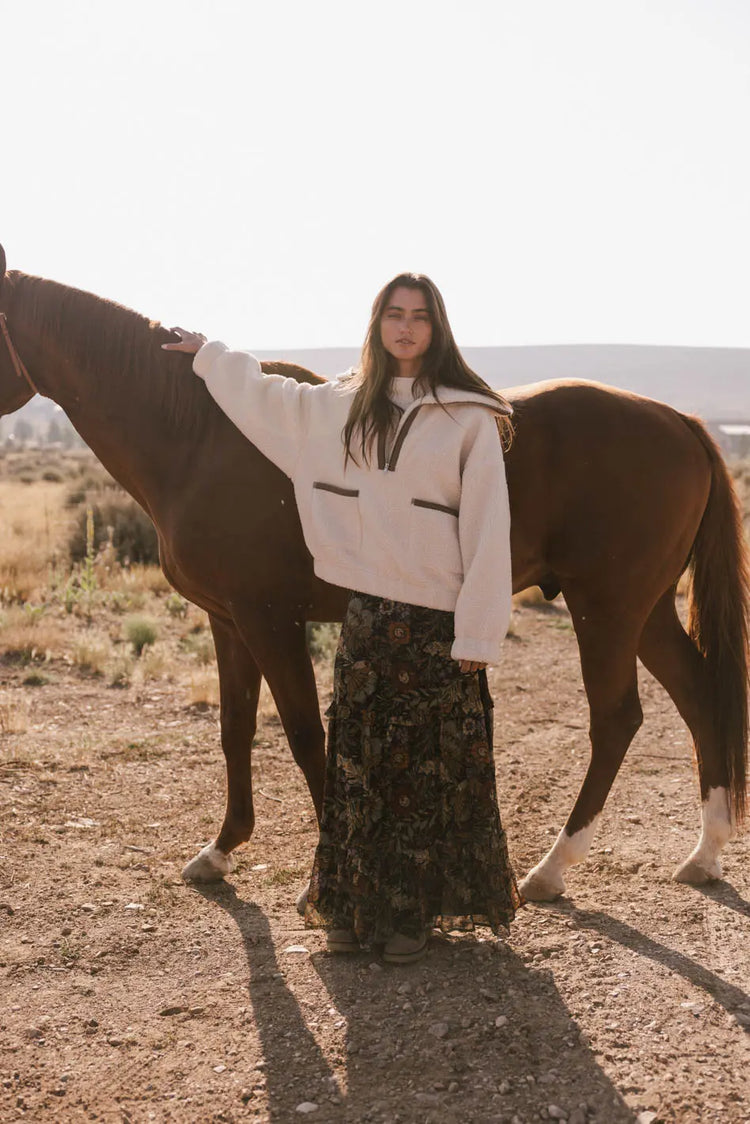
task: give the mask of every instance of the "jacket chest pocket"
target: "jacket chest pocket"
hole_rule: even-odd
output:
[[[458,510],[442,504],[416,498],[411,501],[409,540],[409,560],[415,567],[439,573],[463,574],[463,566],[458,533]]]
[[[312,510],[312,527],[314,539],[312,554],[319,549],[340,551],[347,555],[359,552],[361,545],[361,521],[359,507],[359,491],[317,481],[313,485]]]

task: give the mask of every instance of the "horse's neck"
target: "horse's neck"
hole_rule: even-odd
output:
[[[23,280],[19,286],[17,303],[19,324],[41,392],[55,400],[65,411],[79,434],[113,475],[149,510],[165,482],[187,464],[193,451],[177,425],[178,417],[164,380],[177,376],[161,369],[170,361],[159,353],[159,345],[169,334],[136,314],[95,297],[48,282],[26,279],[30,297],[24,301]],[[139,368],[139,361],[146,366],[147,379]],[[190,397],[190,387],[186,385],[183,397]]]

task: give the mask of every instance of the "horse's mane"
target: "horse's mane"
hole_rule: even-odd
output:
[[[10,271],[3,280],[3,298],[12,316],[17,316],[44,342],[61,345],[72,362],[99,380],[106,378],[116,409],[116,394],[123,393],[130,402],[137,401],[146,409],[159,410],[165,419],[187,436],[202,429],[210,410],[217,409],[200,379],[190,376],[187,356],[168,355],[159,346],[173,337],[161,324],[112,301],[56,282]],[[274,362],[262,364],[264,369],[290,375],[299,381],[312,382],[324,381],[303,368]]]

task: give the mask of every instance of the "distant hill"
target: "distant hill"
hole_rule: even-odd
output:
[[[492,385],[501,388],[553,378],[592,379],[664,401],[685,412],[695,413],[713,424],[750,422],[750,349],[673,347],[626,345],[552,345],[548,346],[469,347],[462,350],[470,365]],[[331,376],[342,372],[357,362],[360,352],[355,348],[258,350],[258,357],[282,359],[302,365],[320,374]],[[1,420],[0,435],[6,439],[20,418],[29,423],[38,439],[43,438],[51,421],[61,417],[59,407],[47,399],[35,398],[20,411]]]
[[[695,413],[709,421],[750,421],[750,349],[722,348],[663,347],[631,345],[551,345],[547,346],[470,347],[462,349],[467,362],[494,387],[502,388],[554,378],[596,380],[666,402],[685,412]],[[327,376],[342,372],[357,362],[359,351],[352,348],[258,351],[260,358],[278,358],[297,363]]]

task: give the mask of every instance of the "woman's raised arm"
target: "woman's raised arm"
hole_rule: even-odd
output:
[[[194,354],[193,371],[204,380],[208,391],[226,415],[255,446],[284,472],[291,477],[308,433],[313,392],[329,392],[330,384],[300,383],[294,378],[277,375],[264,375],[257,357],[246,351],[232,351],[219,341],[207,342],[202,335],[177,328],[171,330],[180,337],[179,342],[162,344],[163,350]]]

